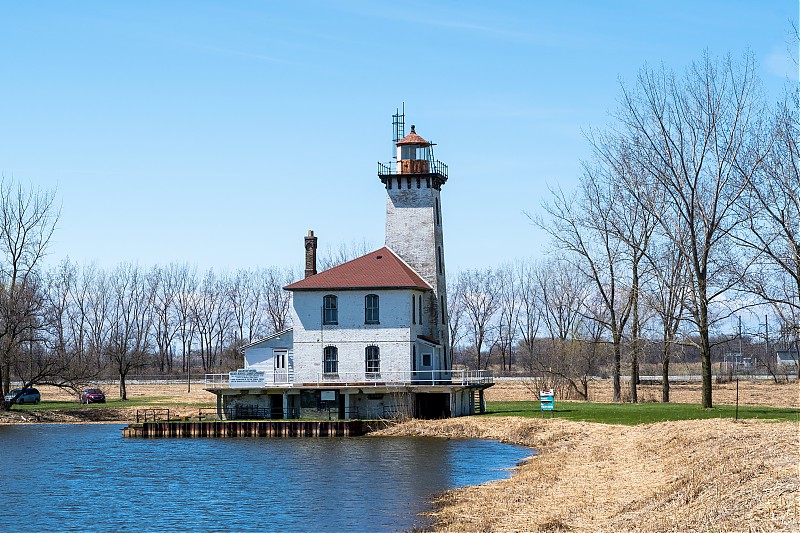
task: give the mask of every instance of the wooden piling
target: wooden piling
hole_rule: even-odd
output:
[[[238,437],[261,438],[343,437],[364,435],[373,429],[369,425],[357,420],[349,421],[313,421],[284,420],[280,421],[153,421],[132,423],[123,429],[123,437],[134,438],[231,438]]]

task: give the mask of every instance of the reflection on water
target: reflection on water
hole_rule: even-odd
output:
[[[150,440],[122,439],[119,425],[40,425],[0,427],[0,473],[6,492],[6,503],[0,507],[0,528],[12,526],[34,531],[182,530],[186,531],[380,531],[408,529],[424,523],[417,514],[430,508],[428,502],[436,492],[509,476],[509,469],[532,452],[527,449],[488,441],[415,438],[282,439],[178,439]]]

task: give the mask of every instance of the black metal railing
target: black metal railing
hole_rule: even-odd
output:
[[[170,411],[166,408],[147,408],[149,409],[136,410],[136,423],[147,422],[170,421]]]
[[[439,174],[446,180],[448,176],[448,166],[443,162],[436,160],[429,160],[429,174]],[[394,160],[386,163],[378,162],[378,175],[381,176],[394,175],[399,173],[396,170],[397,166]]]
[[[264,419],[270,420],[281,419],[295,419],[300,418],[300,409],[295,407],[284,409],[283,407],[269,408],[255,406],[239,405],[227,407],[225,413],[227,420]]]
[[[354,407],[344,409],[340,409],[337,407],[332,407],[328,409],[328,420],[340,420],[349,419],[351,420],[359,418],[358,413],[358,409]]]

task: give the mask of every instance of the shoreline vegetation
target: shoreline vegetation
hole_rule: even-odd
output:
[[[409,421],[373,434],[377,436],[429,436],[455,438],[483,438],[530,447],[539,452],[520,465],[509,479],[448,491],[435,499],[431,517],[437,530],[452,531],[797,531],[800,527],[799,482],[798,478],[800,425],[796,422],[736,421],[728,419],[675,421],[629,426],[563,420],[509,417],[472,417],[430,421]]]
[[[494,414],[443,420],[410,420],[370,434],[376,436],[413,436],[490,439],[529,447],[538,452],[516,468],[511,478],[449,491],[437,496],[430,517],[435,529],[445,531],[739,531],[743,530],[800,531],[800,424],[797,417],[792,421],[712,419],[679,420],[627,425],[570,420],[558,417],[541,419],[534,410],[522,416],[506,416],[502,409],[496,409]],[[65,392],[40,386],[44,403],[0,414],[0,424],[41,423],[125,423],[133,419],[136,409],[165,406],[176,416],[189,416],[210,405],[209,394],[198,387],[187,393],[185,385],[140,385],[130,391],[131,402],[110,401],[104,405],[80,406]],[[800,408],[798,383],[740,382],[740,405]],[[487,390],[488,407],[526,401],[534,409],[529,383],[504,381]],[[698,403],[700,384],[676,384],[672,391],[677,403]],[[714,393],[719,405],[734,403],[735,384],[717,384]],[[594,384],[593,400],[603,403],[610,387],[607,382]],[[575,410],[585,402],[557,402],[556,409]]]

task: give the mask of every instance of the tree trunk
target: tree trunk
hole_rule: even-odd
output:
[[[796,364],[797,362],[797,379],[800,380],[800,340],[796,338],[795,343],[794,341],[795,349],[795,353],[797,357]]]
[[[10,385],[10,374],[11,376],[10,368],[10,364],[7,362],[2,365],[3,368],[2,373],[2,383],[0,383],[2,390],[3,396],[11,391]]]
[[[664,346],[664,351],[662,361],[662,403],[669,403],[670,390],[669,375],[669,365],[670,361],[669,348],[666,342]]]
[[[639,364],[639,347],[640,327],[638,302],[639,290],[638,260],[634,260],[632,272],[632,294],[631,325],[632,355],[630,381],[630,403],[638,403]]]
[[[126,381],[126,374],[121,372],[120,371],[119,378],[120,376],[119,392],[121,400],[125,401],[127,400]]]
[[[615,337],[613,349],[614,353],[614,357],[612,373],[613,385],[613,402],[621,402],[621,385],[620,381],[621,365],[621,346],[618,339]]]
[[[709,335],[707,302],[704,293],[698,298],[699,302],[698,330],[700,338],[700,352],[702,367],[702,408],[713,408],[712,397],[712,374],[711,351]]]

